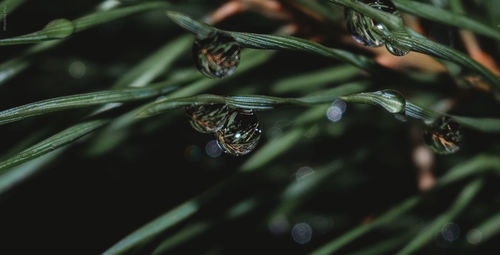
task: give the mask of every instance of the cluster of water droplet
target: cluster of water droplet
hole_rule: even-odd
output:
[[[229,35],[218,32],[214,32],[205,38],[197,38],[194,42],[192,50],[193,59],[198,70],[209,78],[216,79],[224,78],[233,74],[239,65],[241,48],[235,40]]]
[[[427,145],[435,152],[441,154],[450,154],[455,153],[459,150],[462,143],[462,139],[461,128],[459,124],[447,116],[443,116],[435,120],[435,122],[428,126],[424,133],[424,140]]]
[[[398,56],[402,56],[409,53],[409,48],[399,45],[390,44],[384,37],[390,36],[390,31],[385,25],[378,22],[373,19],[362,14],[350,8],[345,8],[345,22],[346,20],[348,30],[356,41],[365,46],[372,47],[379,47],[385,45],[388,51],[392,54]],[[390,0],[360,0],[364,3],[367,4],[371,7],[391,14],[399,16],[399,12]]]
[[[190,119],[190,123],[193,128],[199,132],[204,133],[214,133],[217,139],[218,145],[227,153],[236,156],[245,155],[252,151],[257,145],[261,136],[260,124],[253,110],[241,109],[233,109],[224,104],[206,104],[204,105],[195,105],[186,107],[186,111]]]

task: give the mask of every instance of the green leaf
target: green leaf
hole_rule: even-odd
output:
[[[176,60],[186,52],[190,47],[191,41],[192,39],[188,36],[181,36],[171,41],[170,41],[146,58],[120,78],[113,86],[113,88],[132,87],[142,87],[152,82],[161,74],[170,68],[174,62]]]
[[[33,176],[39,172],[47,163],[52,161],[56,159],[63,152],[65,147],[64,146],[60,148],[49,152],[42,156],[35,158],[6,171],[0,175],[0,197],[8,191],[23,181]]]
[[[440,178],[437,184],[438,187],[443,187],[447,185],[464,179],[472,175],[476,174],[480,174],[486,171],[493,170],[500,171],[500,156],[489,155],[485,154],[476,156],[466,161],[461,162],[448,171]]]
[[[132,233],[114,245],[109,249],[104,252],[103,255],[115,255],[122,254],[134,247],[136,247],[141,244],[153,238],[164,231],[166,229],[172,226],[194,214],[199,208],[199,201],[196,199],[194,199],[189,201],[182,204],[174,209],[152,221]]]
[[[348,244],[377,227],[389,223],[415,207],[419,203],[422,198],[422,195],[409,198],[391,210],[383,214],[370,223],[361,225],[354,228],[316,250],[312,254],[316,255],[323,254],[331,254],[339,250]],[[447,172],[444,176],[439,179],[437,183],[430,192],[457,182],[471,176],[483,173],[484,170],[499,169],[500,165],[500,158],[497,156],[486,156],[480,155],[464,162],[461,162]],[[477,181],[470,183],[467,193],[462,192],[453,208],[453,212],[456,213],[457,209],[463,209],[458,206],[464,206],[464,198],[470,199],[469,194],[476,189]]]
[[[135,101],[154,97],[171,91],[175,89],[172,84],[167,82],[154,85],[144,88],[115,90],[103,91],[67,96],[50,99],[37,102],[5,110],[0,112],[0,125],[24,119],[30,117],[49,113],[59,111],[78,108],[87,107],[109,103],[113,103]]]
[[[75,30],[74,24],[70,21],[65,19],[58,19],[50,22],[41,30],[37,32],[21,36],[10,38],[0,40],[0,46],[5,45],[25,44],[30,43],[35,43],[48,40],[61,39],[65,38],[71,35]]]
[[[359,103],[376,105],[380,106],[386,110],[390,113],[400,113],[404,111],[406,106],[406,101],[403,95],[398,92],[394,90],[383,90],[381,91],[362,93],[346,96],[341,97],[344,101],[354,103]]]
[[[25,179],[40,171],[41,166],[51,160],[44,160],[51,157],[42,155],[48,154],[53,155],[50,151],[44,151],[38,154],[32,154],[31,156],[26,158],[27,162],[19,167],[11,169],[7,169],[7,171],[4,175],[0,176],[0,191],[5,190],[16,185]],[[179,79],[175,79],[150,87],[144,89],[146,92],[151,91],[169,90],[173,88],[168,85],[173,86],[186,81],[191,81],[193,77],[183,77]],[[75,125],[52,136],[55,138],[62,136],[69,132],[73,132],[73,130],[80,130],[80,126],[87,122],[83,122]],[[116,97],[115,96],[107,97],[107,93],[116,93],[116,91],[131,91],[130,90],[120,90],[99,92],[95,92],[93,96],[97,96],[97,99],[111,99]],[[85,96],[80,99],[79,103],[83,105],[87,103],[93,104],[95,98],[89,97],[89,101],[85,102]],[[15,162],[22,154],[20,153],[4,161],[6,162]],[[85,131],[87,133],[80,133],[83,135],[94,132],[98,128],[90,128]],[[39,49],[44,46],[45,43],[35,45],[34,49]],[[156,79],[155,75],[159,75],[159,73],[155,71],[154,75],[148,76],[152,79]],[[140,92],[142,89],[130,89],[134,92]],[[26,150],[36,149],[38,145],[36,145]],[[109,109],[99,109],[98,112],[109,110]],[[46,42],[49,43],[59,43],[56,41]],[[124,75],[133,78],[134,76],[126,74]],[[138,68],[136,67],[130,72],[134,72]],[[61,148],[57,151],[62,151],[66,148]],[[148,58],[150,59],[154,59],[154,55]],[[37,158],[42,156],[44,156],[42,160]],[[60,107],[57,105],[52,105],[56,108]],[[142,94],[131,95],[134,97]],[[139,65],[143,65],[144,61],[139,64]],[[29,160],[36,160],[33,163]],[[46,142],[51,143],[50,139]],[[56,146],[55,149],[61,146]],[[70,144],[72,140],[67,143]]]
[[[272,109],[278,105],[291,104],[305,106],[310,106],[318,104],[324,104],[333,102],[340,95],[326,95],[308,96],[300,98],[283,98],[259,95],[247,96],[230,96],[226,97],[217,95],[206,94],[192,97],[178,98],[163,98],[144,107],[137,115],[140,118],[144,118],[154,116],[179,107],[202,104],[212,104],[216,103],[221,104],[225,104],[234,108],[260,110],[265,110]]]
[[[4,12],[7,14],[11,14],[13,11],[26,2],[26,0],[2,0],[4,1],[0,2],[0,12],[6,11]],[[0,20],[1,21],[3,21],[3,19]]]
[[[340,65],[310,72],[298,74],[281,79],[270,86],[272,92],[277,93],[307,92],[316,90],[328,84],[335,83],[340,83],[360,75],[363,72],[359,69],[350,65]]]
[[[346,96],[341,96],[341,99],[351,103],[358,103],[376,105],[380,106],[391,113],[404,113],[406,116],[422,120],[426,123],[430,123],[440,116],[448,116],[457,122],[472,129],[484,132],[495,133],[500,132],[500,119],[488,118],[477,118],[458,116],[437,112],[426,108],[420,107],[404,99],[404,97],[398,92],[394,90],[382,90],[382,91],[354,94]]]
[[[375,228],[392,221],[411,210],[421,201],[421,197],[415,196],[417,197],[412,197],[406,200],[392,209],[383,214],[370,223],[361,225],[351,230],[334,240],[319,248],[315,250],[310,254],[314,255],[324,255],[331,254],[337,251],[349,243],[368,232]]]
[[[286,134],[272,140],[267,143],[254,153],[252,155],[244,164],[240,167],[241,171],[246,172],[254,171],[266,165],[273,160],[284,153],[286,151],[293,147],[294,144],[301,140],[305,131],[303,128],[298,127],[286,132]]]
[[[187,242],[191,239],[204,233],[213,226],[213,222],[197,222],[192,224],[191,224],[184,227],[177,233],[167,238],[158,245],[151,254],[156,255],[164,254],[173,248],[179,245],[183,244]]]
[[[393,45],[399,45],[417,52],[419,52],[451,61],[471,70],[475,71],[485,77],[495,89],[500,89],[500,78],[494,74],[488,69],[483,66],[466,55],[460,52],[445,46],[427,39],[415,32],[404,26],[400,18],[396,16],[371,7],[368,5],[356,0],[330,0],[330,1],[355,10],[387,26],[392,31],[387,31],[387,34],[381,34],[387,42]]]
[[[109,121],[105,119],[99,119],[97,120],[91,120],[77,124],[46,139],[17,154],[14,156],[0,163],[0,174],[2,174],[8,169],[19,165],[32,159],[39,157],[57,149],[63,146],[73,142],[79,138],[93,131],[102,126]],[[0,179],[1,177],[4,175],[0,175]]]
[[[108,22],[144,11],[158,8],[167,4],[163,2],[148,2],[133,6],[120,8],[116,10],[110,10],[99,12],[99,15],[95,14],[87,15],[73,21],[71,22],[75,27],[75,32],[82,31],[98,25],[104,24]],[[57,46],[65,40],[63,38],[62,40],[42,41],[38,44],[33,46],[18,56],[0,64],[0,85],[4,84],[7,81],[23,71],[30,66],[32,62],[32,58],[40,54]],[[20,2],[25,2],[23,1],[15,0],[9,1],[5,1],[11,3],[15,1]]]
[[[341,5],[347,8],[350,8],[360,13],[362,13],[380,22],[389,28],[390,30],[395,31],[402,30],[400,29],[404,26],[400,17],[394,15],[387,12],[380,11],[360,1],[354,0],[329,0],[330,2]]]
[[[481,237],[480,242],[485,242],[493,237],[499,233],[500,233],[500,214],[496,214],[491,217],[485,220],[476,227],[471,229],[474,231],[478,231],[479,234],[480,232]]]
[[[452,26],[462,29],[466,29],[482,35],[494,38],[500,41],[500,29],[492,27],[467,17],[463,15],[455,14],[449,11],[439,8],[435,6],[416,1],[404,0],[392,0],[398,9],[405,12],[413,14],[420,17]]]
[[[409,240],[410,238],[408,234],[403,234],[405,235],[399,235],[394,238],[388,239],[389,240],[384,240],[375,244],[362,249],[362,250],[357,251],[352,253],[349,253],[349,255],[370,255],[385,254],[389,254],[396,249],[396,248],[401,246]]]
[[[413,254],[435,238],[441,231],[442,227],[443,227],[457,217],[470,203],[480,190],[484,182],[480,179],[478,179],[465,186],[457,197],[452,206],[446,212],[442,214],[426,227],[411,241],[402,249],[396,254],[400,255]]]
[[[40,31],[20,36],[0,40],[0,46],[5,45],[27,44],[32,43],[37,43],[49,40],[63,39],[74,33],[88,29],[97,25],[106,23],[125,16],[144,11],[153,9],[164,8],[168,6],[168,4],[164,2],[149,2],[147,3],[139,4],[135,6],[120,8],[116,10],[113,10],[98,12],[70,21],[65,19],[57,19],[50,22]]]
[[[495,89],[500,89],[500,78],[494,74],[488,69],[463,53],[427,39],[419,35],[415,32],[411,30],[411,37],[406,33],[393,33],[393,38],[390,40],[395,40],[397,43],[405,45],[409,47],[414,51],[426,54],[448,60],[474,71],[483,76],[484,76]]]
[[[199,93],[229,81],[246,73],[266,62],[273,54],[273,52],[266,52],[250,50],[247,50],[242,53],[242,58],[247,61],[241,63],[237,72],[230,77],[225,79],[213,79],[203,78],[184,86],[165,97],[161,99],[161,101],[173,98],[180,98],[192,96]],[[101,153],[109,150],[121,142],[123,137],[119,138],[109,144],[105,138],[112,136],[117,137],[117,131],[138,121],[138,114],[147,108],[151,108],[157,102],[152,102],[142,106],[142,107],[121,116],[112,122],[113,123],[103,130],[95,140],[95,143],[92,150]],[[170,106],[170,109],[178,107],[185,104],[180,104],[176,106]]]
[[[0,85],[4,84],[6,82],[12,78],[19,73],[26,69],[30,65],[30,61],[28,60],[24,57],[17,57],[15,58],[7,61],[0,64]]]
[[[333,22],[337,22],[342,19],[342,13],[340,12],[335,12],[331,10],[329,10],[328,6],[326,6],[320,2],[307,0],[292,0],[304,6],[312,11],[321,15],[322,17],[327,19]]]
[[[494,133],[499,133],[500,131],[500,119],[490,118],[474,118],[459,116],[451,116],[452,119],[459,123],[472,129],[481,130],[479,131]]]
[[[140,3],[133,6],[124,7],[106,11],[96,12],[73,20],[75,27],[75,32],[80,32],[98,25],[107,23],[115,20],[121,18],[145,11],[163,9],[167,8],[170,5],[166,2],[143,2],[145,3]]]
[[[281,155],[285,154],[289,150],[293,148],[293,145],[300,141],[304,134],[304,129],[300,126],[305,124],[305,121],[300,121],[295,128],[288,131],[281,137],[266,144],[257,150],[240,168],[238,173],[225,181],[206,191],[202,194],[181,204],[180,207],[191,207],[196,204],[196,210],[200,207],[225,190],[228,183],[233,183],[243,179],[250,173],[261,169]],[[135,231],[107,250],[105,254],[121,254],[132,248],[144,243],[150,239],[190,216],[196,211],[190,211],[184,215],[173,218],[177,209],[173,209],[151,222]],[[320,109],[321,114],[312,114],[308,110],[296,118],[299,119],[308,119],[308,120],[324,118],[325,112],[324,108],[313,108],[314,112],[319,112],[315,109]],[[355,91],[355,89],[362,89],[366,88],[367,84],[352,83],[351,85],[335,90],[331,90],[330,94],[338,93],[346,91]],[[151,229],[149,226],[155,222],[162,228],[162,232],[158,229]]]
[[[181,13],[169,11],[168,14],[171,19],[180,26],[189,31],[197,35],[197,37],[205,37],[213,33],[225,33],[233,37],[241,46],[249,48],[258,49],[289,50],[308,52],[340,60],[366,70],[370,70],[378,65],[372,60],[363,56],[356,55],[344,50],[329,48],[319,44],[303,39],[295,37],[280,35],[269,35],[249,33],[234,32],[221,30],[215,28],[201,22],[193,19]]]
[[[168,237],[158,245],[152,253],[154,255],[164,254],[170,250],[182,244],[186,243],[190,240],[206,232],[212,227],[214,227],[220,220],[212,220],[208,221],[195,222],[184,227],[178,232]],[[238,203],[232,207],[228,209],[224,216],[226,221],[231,221],[240,218],[250,212],[254,210],[260,203],[253,198],[249,198],[251,199],[246,199]]]

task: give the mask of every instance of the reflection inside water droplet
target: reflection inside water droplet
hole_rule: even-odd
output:
[[[349,32],[357,42],[365,46],[374,47],[379,47],[385,44],[388,51],[395,56],[402,56],[408,54],[410,49],[409,48],[387,43],[382,34],[389,36],[389,29],[384,25],[369,17],[349,8],[345,8],[345,20],[347,24],[347,28]],[[360,0],[364,3],[367,4],[371,7],[394,15],[399,16],[399,12],[390,0]]]
[[[383,99],[380,105],[383,107],[388,111],[392,113],[403,113],[406,107],[406,100],[402,94],[395,90],[388,89],[375,92],[375,94],[379,96]]]
[[[403,56],[408,54],[410,50],[409,48],[398,47],[391,45],[393,44],[386,43],[386,48],[392,55],[399,56]]]
[[[219,145],[223,148],[226,153],[237,156],[246,154],[252,151],[257,145],[260,139],[261,135],[260,125],[256,116],[253,111],[244,110],[237,110],[239,111],[232,112],[227,121],[225,126],[217,132],[217,140]]]
[[[64,19],[55,19],[57,20],[53,20],[46,25],[42,31],[44,34],[50,38],[56,38],[61,39],[65,38],[69,36],[73,33],[75,28],[73,23],[71,21]]]
[[[460,148],[462,141],[461,127],[458,123],[454,121],[449,117],[444,116],[439,118],[425,130],[424,135],[424,140],[427,145],[435,152],[441,154],[451,154],[457,152]]]
[[[384,25],[379,23],[371,18],[364,15],[352,9],[345,7],[345,18],[347,25],[348,30],[356,41],[365,46],[374,47],[378,47],[384,45],[384,39],[379,33],[387,29]],[[387,0],[362,0],[363,3],[367,4],[373,8],[393,14],[398,15],[397,10],[391,1]]]
[[[222,128],[229,115],[231,111],[225,104],[205,104],[203,105],[195,105],[186,107],[186,111],[187,115],[191,118],[190,123],[193,128],[197,131],[203,133],[214,133]]]
[[[218,144],[216,140],[212,140],[208,142],[205,147],[205,151],[208,156],[212,158],[216,158],[220,156],[222,154],[222,150]]]
[[[210,78],[223,78],[232,74],[238,67],[240,60],[240,53],[241,49],[231,36],[221,33],[214,33],[210,36],[202,39],[196,39],[193,45],[192,52],[194,61],[198,70],[202,73]]]

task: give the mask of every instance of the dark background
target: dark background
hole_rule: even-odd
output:
[[[203,254],[210,251],[220,251],[225,254],[282,253],[300,254],[308,252],[419,192],[417,184],[417,170],[412,160],[412,150],[421,143],[422,124],[417,122],[400,122],[382,110],[374,107],[350,105],[341,123],[331,123],[325,118],[316,124],[319,130],[308,135],[286,153],[255,173],[246,176],[213,199],[192,218],[162,235],[167,236],[194,222],[217,220],[209,231],[174,250],[175,254]],[[39,174],[0,197],[0,254],[96,254],[101,253],[131,232],[172,208],[234,175],[241,164],[251,156],[233,157],[228,155],[212,158],[205,153],[204,147],[213,137],[196,133],[190,126],[184,112],[180,108],[167,116],[159,116],[139,122],[128,128],[126,139],[105,153],[92,153],[98,136],[87,137],[67,149],[43,167]],[[0,110],[47,98],[106,89],[125,72],[165,43],[183,32],[171,23],[162,11],[135,15],[76,34],[60,46],[38,57],[30,68],[0,87]],[[495,248],[498,237],[476,246],[469,244],[465,237],[468,230],[500,209],[497,185],[498,175],[487,174],[484,188],[464,213],[455,222],[462,231],[456,242],[448,242],[439,236],[422,250],[421,254],[492,254],[490,249]],[[462,115],[483,116],[498,116],[499,108],[493,97],[481,92],[456,87],[451,78],[444,76],[434,83],[413,82],[402,85],[398,78],[380,77],[374,79],[374,89],[394,88],[410,96],[424,92],[439,97],[449,96],[461,102],[452,110]],[[261,67],[210,92],[230,95],[239,88],[255,86],[258,94],[270,94],[267,86],[284,77],[338,64],[330,59],[293,52],[280,52]],[[74,19],[92,11],[99,1],[77,0],[76,1],[29,1],[7,18],[7,31],[0,31],[1,39],[39,30],[51,20],[58,18]],[[436,192],[429,193],[416,209],[387,227],[373,231],[343,249],[341,253],[358,250],[371,244],[420,228],[448,208],[468,179]],[[287,216],[288,224],[283,231],[271,232],[269,215],[280,201],[281,192],[294,181],[296,170],[305,165],[315,169],[328,164],[333,160],[342,160],[342,167],[321,184],[309,197]],[[91,110],[71,110],[28,119],[0,127],[0,153],[7,153],[28,136],[38,134],[31,145],[77,122]],[[435,156],[434,175],[439,176],[455,165],[481,152],[498,152],[499,136],[464,129],[464,144],[461,151],[451,156]],[[260,147],[288,127],[303,108],[291,106],[258,113],[263,132]],[[218,26],[232,30],[268,33],[280,27],[281,23],[252,12],[232,17]],[[180,9],[200,17],[219,6],[223,1],[179,2]],[[228,221],[223,216],[228,209],[247,198],[258,202],[256,208],[238,220]],[[295,242],[290,234],[291,227],[300,222],[307,222],[313,229],[312,241],[303,245]],[[6,46],[0,48],[1,62],[16,56],[29,46]],[[85,65],[86,73],[78,79],[70,75],[67,68],[76,61]],[[337,31],[343,31],[338,23],[326,37],[324,45],[339,46]],[[176,68],[194,68],[189,52],[177,62]],[[161,238],[136,253],[148,255]],[[342,45],[346,50],[361,51],[351,45]],[[485,39],[486,48],[493,44]],[[363,75],[352,80],[367,79]],[[316,25],[317,30],[327,29]]]

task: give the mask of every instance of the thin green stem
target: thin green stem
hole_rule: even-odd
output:
[[[392,0],[398,9],[405,12],[413,14],[420,17],[452,26],[462,29],[466,29],[482,35],[494,38],[500,41],[500,30],[496,28],[487,25],[465,16],[461,13],[453,13],[447,10],[442,9],[432,5],[416,1],[406,0]],[[450,6],[454,6],[456,0],[449,1]]]
[[[214,33],[225,33],[233,37],[241,46],[249,48],[258,49],[287,50],[292,50],[312,53],[327,57],[334,58],[351,64],[365,70],[372,70],[376,67],[378,67],[373,60],[363,56],[353,54],[347,51],[327,47],[320,44],[296,37],[280,35],[269,35],[249,33],[236,32],[221,30],[210,26],[194,19],[181,13],[169,11],[168,14],[173,21],[183,28],[193,33],[198,37],[205,37]]]
[[[71,109],[87,107],[109,103],[127,102],[141,100],[158,96],[162,94],[167,93],[177,88],[172,86],[178,83],[177,82],[167,82],[153,85],[145,88],[129,89],[123,89],[104,91],[67,96],[50,99],[37,102],[5,110],[0,112],[0,125],[21,120],[26,118],[49,113],[59,111]]]

